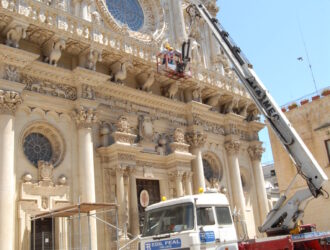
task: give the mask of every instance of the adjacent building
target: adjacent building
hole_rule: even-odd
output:
[[[257,108],[241,85],[205,23],[199,20],[191,23],[186,11],[187,5],[179,0],[129,0],[125,1],[27,0],[3,0],[0,9],[0,28],[1,32],[0,59],[0,249],[41,249],[41,245],[48,246],[54,244],[56,249],[77,249],[81,244],[86,248],[90,238],[91,249],[110,249],[117,244],[116,231],[93,217],[88,221],[81,217],[81,228],[77,218],[61,218],[30,221],[33,216],[61,207],[82,202],[97,203],[116,203],[120,206],[118,220],[120,244],[139,234],[145,206],[160,201],[162,196],[170,198],[197,193],[200,187],[213,187],[226,192],[232,209],[240,212],[238,220],[246,222],[248,234],[252,237],[258,235],[257,228],[263,221],[268,211],[268,204],[260,162],[263,151],[257,133],[265,126],[257,120]],[[167,54],[171,48],[179,53],[182,44],[189,36],[191,43],[191,63],[182,75],[158,61],[160,52]],[[215,0],[203,1],[212,14],[216,15],[218,11]],[[98,218],[116,225],[114,216],[110,211]],[[238,230],[240,238],[243,232],[238,223]],[[87,223],[92,229],[87,233]]]
[[[316,95],[311,98],[307,98],[300,100],[300,104],[294,103],[287,107],[283,107],[283,111],[286,111],[285,114],[302,139],[316,159],[328,177],[330,176],[330,115],[330,101],[329,90],[323,90],[321,95]],[[281,193],[285,191],[289,184],[296,174],[296,169],[284,148],[273,132],[269,129],[270,138],[274,160],[274,164],[278,181],[279,189]],[[330,217],[329,212],[330,200],[326,199],[327,193],[324,197],[320,197],[309,202],[305,210],[305,215],[302,222],[306,224],[312,223],[316,224],[318,230],[330,230]],[[299,179],[293,188],[291,194],[301,188],[306,187],[306,183],[299,176]],[[324,190],[329,193],[330,191],[330,183],[328,182],[324,185]]]

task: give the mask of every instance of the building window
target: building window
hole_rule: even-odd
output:
[[[325,143],[328,157],[330,163],[330,139],[328,140],[326,140]]]
[[[47,137],[46,138],[43,134],[37,133],[31,133],[25,137],[24,144],[23,142],[24,153],[28,159],[34,166],[38,166],[38,161],[42,160],[45,161],[50,162],[53,153],[51,144]]]
[[[140,5],[138,0],[106,0],[106,2],[108,9],[111,14],[120,24],[124,25],[126,24],[131,30],[136,31],[137,31],[143,26],[144,22],[144,14],[141,5]]]

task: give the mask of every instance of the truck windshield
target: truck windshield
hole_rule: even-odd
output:
[[[149,211],[146,212],[145,222],[142,235],[143,237],[169,233],[185,231],[186,230],[190,230],[194,228],[194,220],[193,203],[185,203],[181,204],[170,206],[160,208]]]
[[[232,219],[230,213],[229,207],[217,207],[215,208],[216,212],[217,220],[219,225],[228,225],[232,224]]]

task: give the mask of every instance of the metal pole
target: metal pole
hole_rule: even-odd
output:
[[[82,245],[81,230],[81,220],[80,205],[80,196],[78,199],[78,214],[79,230],[79,249],[82,250]]]
[[[88,212],[87,214],[88,218],[87,216],[88,220],[88,228],[89,242],[89,250],[91,250],[91,235],[90,220],[90,212]]]
[[[71,231],[71,217],[69,217],[68,220],[69,236],[69,245],[68,249],[70,250],[72,247],[71,236],[72,238]]]
[[[35,226],[36,220],[33,220],[33,249],[35,250],[36,247],[35,246],[36,241],[35,241],[36,227]]]
[[[55,250],[55,222],[53,214],[52,217],[52,250]]]
[[[115,211],[116,223],[116,232],[117,246],[117,250],[119,250],[120,246],[119,240],[119,236],[118,223],[119,225],[118,220],[118,206]],[[117,204],[117,201],[116,202]]]

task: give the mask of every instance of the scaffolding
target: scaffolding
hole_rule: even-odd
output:
[[[91,226],[90,219],[91,217],[103,223],[107,226],[111,228],[116,230],[116,234],[117,250],[121,249],[119,241],[119,233],[122,229],[118,228],[118,205],[115,203],[80,203],[76,204],[52,210],[51,211],[38,214],[32,217],[31,220],[33,223],[33,232],[31,248],[32,250],[36,250],[36,221],[48,218],[51,218],[52,222],[52,244],[51,248],[48,247],[47,249],[55,250],[55,218],[66,218],[71,222],[75,216],[78,220],[78,231],[79,238],[78,242],[79,248],[74,248],[81,250],[86,249],[82,247],[82,225],[81,221],[82,217],[87,217],[88,231],[88,247],[87,249],[91,249]],[[112,225],[112,224],[96,216],[98,214],[109,212],[110,211],[115,211],[115,217],[116,225]],[[71,239],[72,231],[71,224],[68,227],[68,241],[68,249],[73,249]],[[42,244],[43,247],[43,241]]]

